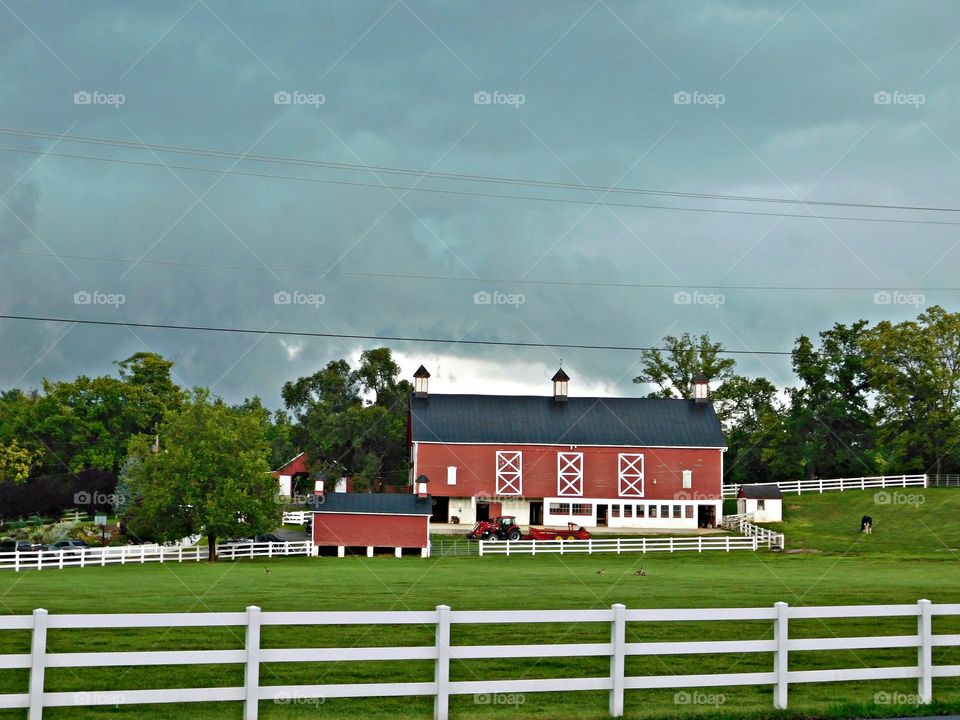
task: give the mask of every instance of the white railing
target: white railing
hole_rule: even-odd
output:
[[[778,549],[783,550],[785,546],[785,534],[775,532],[761,526],[753,524],[754,517],[752,513],[724,516],[721,522],[722,527],[739,533],[749,538],[753,538],[759,545],[765,545],[769,549]]]
[[[45,708],[197,702],[244,702],[244,720],[257,720],[260,701],[274,701],[364,697],[433,696],[435,720],[448,720],[450,696],[496,693],[603,691],[609,693],[609,715],[620,718],[625,712],[625,690],[738,686],[772,686],[774,708],[786,709],[790,684],[913,679],[917,681],[916,703],[924,705],[933,701],[932,679],[960,676],[960,665],[935,665],[933,648],[960,647],[960,634],[933,634],[932,617],[960,615],[960,604],[935,604],[923,599],[915,604],[867,606],[791,607],[780,601],[772,607],[692,609],[628,609],[619,603],[605,610],[542,610],[454,611],[443,604],[430,611],[342,612],[264,612],[252,605],[245,612],[130,614],[49,614],[41,608],[26,616],[0,616],[0,630],[29,631],[33,635],[29,653],[0,654],[0,668],[29,670],[27,692],[0,694],[0,708],[28,709],[28,720],[41,720]],[[134,666],[243,664],[245,669],[243,686],[64,692],[46,689],[45,670],[49,667],[113,668]],[[244,627],[244,648],[231,650],[140,651],[48,653],[47,632],[74,629],[189,627]],[[292,685],[260,685],[260,663],[431,660],[434,664],[433,678],[423,681]],[[409,625],[424,624],[435,626],[435,642],[427,646],[290,648],[262,647],[260,630],[266,626]],[[451,644],[452,625],[508,624],[562,623],[566,624],[601,623],[609,626],[610,642],[566,644],[460,645]],[[544,658],[609,657],[609,672],[603,676],[451,681],[450,660]],[[772,671],[690,674],[626,675],[626,657],[676,655],[712,657],[719,653],[771,653]],[[769,622],[773,629],[773,639],[647,642],[626,642],[628,623],[696,622]],[[917,632],[912,634],[790,639],[790,621],[835,618],[905,618],[917,619]],[[834,667],[850,657],[846,650],[881,648],[917,648],[917,663],[892,667]],[[830,668],[789,671],[790,654],[826,650],[846,651],[829,657]],[[879,631],[882,620],[869,625]],[[530,638],[530,630],[515,635]]]
[[[688,537],[652,537],[575,540],[544,540],[540,541],[532,540],[508,541],[482,540],[478,541],[478,555],[507,555],[568,554],[673,552],[690,551],[697,552],[712,551],[757,550],[759,544],[766,542],[755,537],[709,536],[690,536]]]
[[[206,560],[208,556],[208,548],[197,546],[190,547],[180,546],[169,547],[157,545],[131,545],[124,546],[97,548],[0,552],[0,570],[26,570],[61,569],[71,567],[95,567],[113,564],[138,564],[150,562],[177,562]],[[257,557],[269,557],[293,555],[311,555],[313,544],[309,541],[298,542],[268,543],[234,543],[217,545],[218,558],[230,560]]]
[[[310,519],[311,513],[307,511],[284,511],[282,517],[282,524],[291,524],[304,525],[309,517]]]
[[[927,487],[927,475],[897,475],[888,476],[856,477],[775,482],[762,484],[777,485],[783,493],[794,493],[799,495],[805,493],[821,493],[829,491],[859,490],[894,487]],[[722,494],[724,498],[735,498],[741,486],[736,484],[723,485]]]
[[[231,560],[235,559],[297,555],[311,555],[313,546],[312,541],[300,541],[298,542],[260,542],[217,544],[217,552],[218,558]]]

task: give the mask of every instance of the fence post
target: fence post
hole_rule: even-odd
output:
[[[618,555],[621,554],[621,544],[619,536],[616,540],[616,551]]]
[[[613,617],[611,625],[611,641],[612,651],[610,661],[610,670],[612,685],[609,701],[609,713],[611,717],[618,718],[623,716],[624,706],[625,646],[626,642],[625,631],[625,605],[617,603],[612,605]]]
[[[246,611],[246,620],[245,643],[246,659],[244,677],[245,694],[244,709],[244,720],[258,720],[259,688],[260,640],[261,621],[260,608],[256,606],[247,606]]]
[[[918,681],[918,698],[920,703],[927,704],[932,703],[932,604],[930,600],[922,599],[917,602],[919,607],[918,624],[918,634],[919,638],[918,655],[919,676]]]
[[[479,551],[478,554],[481,558],[484,554],[484,541],[482,540],[478,540]]]
[[[774,672],[776,676],[776,682],[774,688],[774,707],[781,710],[786,709],[788,702],[788,644],[789,640],[788,623],[788,604],[784,602],[775,603],[776,616],[774,628],[774,640],[776,648],[774,655]]]
[[[435,668],[435,675],[436,691],[434,707],[434,720],[448,720],[449,704],[449,672],[450,650],[450,607],[446,605],[440,605],[436,607],[437,614],[436,637],[435,645],[437,656]]]
[[[33,610],[33,627],[31,641],[31,666],[29,678],[29,701],[28,720],[41,720],[43,711],[43,699],[48,611],[42,608]]]
[[[592,554],[592,538],[589,538],[588,541],[588,554]]]
[[[925,474],[923,476],[924,486],[923,484],[924,488],[925,488],[929,487],[928,480],[929,475]]]

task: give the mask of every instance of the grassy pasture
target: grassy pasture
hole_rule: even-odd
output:
[[[948,489],[904,490],[875,499],[873,491],[787,497],[783,531],[794,554],[737,552],[577,556],[408,558],[293,558],[219,563],[152,564],[0,574],[0,613],[26,613],[43,606],[52,613],[237,611],[254,604],[266,610],[353,610],[428,609],[444,603],[456,609],[602,608],[619,601],[629,607],[676,607],[767,606],[780,600],[796,605],[938,602],[960,602],[960,491]],[[707,688],[678,695],[675,691],[627,691],[627,717],[790,717],[919,714],[916,708],[873,703],[876,698],[909,701],[916,685],[911,680],[791,686],[789,713],[774,713],[768,688]],[[48,669],[47,690],[106,692],[153,687],[193,687],[242,684],[242,666]],[[242,631],[234,627],[123,631],[50,631],[50,652],[125,650],[229,649],[242,647]],[[453,718],[606,718],[605,693],[566,693],[494,698],[456,697],[450,703]],[[262,684],[413,681],[433,679],[431,662],[385,662],[381,663],[277,663],[261,667]],[[264,628],[263,647],[359,646],[433,644],[432,627]],[[426,698],[261,703],[263,718],[431,718],[432,701]],[[571,677],[608,673],[605,659],[550,657],[535,659],[493,658],[452,663],[452,679]],[[609,629],[603,626],[454,626],[455,644],[569,643],[607,640]],[[628,625],[628,642],[692,639],[759,639],[773,637],[769,622]],[[722,654],[711,657],[628,658],[627,673],[655,674],[770,670],[769,654]],[[106,706],[86,710],[52,709],[44,713],[49,718],[182,718],[240,718],[238,703],[173,706]],[[914,664],[916,651],[893,649],[791,654],[791,669]],[[914,633],[915,621],[874,619],[791,622],[792,637]],[[941,709],[960,709],[960,679],[937,679],[933,688]],[[25,691],[27,672],[0,670],[0,693]],[[28,652],[29,633],[0,633],[0,652]],[[958,650],[935,649],[936,664],[960,664]],[[960,620],[937,619],[935,633],[960,633]],[[860,535],[857,522],[863,513],[874,517],[874,535]],[[0,720],[26,717],[23,711],[0,711]],[[632,575],[641,564],[648,576]]]

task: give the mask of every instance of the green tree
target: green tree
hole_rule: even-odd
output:
[[[767,482],[773,478],[768,458],[764,456],[763,449],[776,434],[776,428],[780,425],[782,408],[777,400],[777,388],[764,377],[752,378],[736,375],[727,380],[712,395],[717,412],[721,420],[729,449],[724,460],[724,482],[731,483]]]
[[[785,420],[786,442],[777,450],[782,454],[781,467],[797,467],[808,478],[870,474],[876,470],[876,437],[874,420],[869,407],[869,379],[864,352],[867,322],[860,320],[851,325],[835,324],[833,328],[820,333],[820,348],[815,347],[808,337],[802,335],[797,339],[792,355],[793,368],[802,385],[789,391],[790,407]]]
[[[283,399],[295,422],[292,434],[294,441],[309,454],[316,469],[331,477],[351,476],[354,489],[378,489],[380,484],[403,484],[407,475],[406,420],[408,398],[413,388],[408,381],[399,379],[400,368],[393,359],[389,348],[376,348],[362,353],[359,367],[353,371],[345,360],[333,361],[317,373],[285,384],[282,391]]]
[[[0,481],[9,480],[18,483],[26,482],[30,475],[32,467],[37,457],[37,453],[29,448],[20,445],[15,438],[5,443],[0,445]]]
[[[648,397],[677,398],[689,399],[693,397],[692,381],[694,376],[702,372],[716,385],[721,385],[733,376],[734,359],[721,357],[722,345],[711,341],[706,332],[697,338],[685,333],[679,337],[668,335],[663,338],[666,354],[658,350],[643,351],[641,355],[642,373],[633,379],[634,383],[651,383],[659,388],[649,393]]]
[[[218,400],[211,400],[208,391],[197,389],[181,409],[167,412],[160,426],[160,452],[149,451],[150,437],[140,435],[131,441],[130,453],[139,462],[128,465],[124,483],[138,500],[132,531],[142,535],[149,535],[161,541],[172,541],[199,533],[207,537],[211,561],[216,561],[216,545],[218,538],[255,535],[274,529],[280,520],[280,507],[276,502],[276,480],[269,472],[267,430],[262,413],[230,407]]]
[[[949,313],[939,306],[933,306],[915,320],[898,323],[881,322],[869,333],[864,343],[872,388],[877,394],[876,415],[882,442],[890,451],[892,461],[904,472],[915,472],[918,467],[938,473],[960,470],[960,320],[960,313]]]

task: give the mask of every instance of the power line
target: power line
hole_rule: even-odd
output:
[[[676,191],[586,184],[500,176],[446,172],[308,159],[269,155],[259,155],[214,149],[74,135],[64,135],[50,132],[0,127],[0,133],[22,137],[109,146],[113,147],[238,160],[373,173],[395,174],[413,177],[513,185],[605,193],[618,193],[745,202],[773,203],[810,206],[823,206],[927,212],[960,212],[960,208],[928,206],[896,205],[875,203],[807,200],[776,197]]]
[[[369,334],[346,334],[242,328],[233,328],[217,326],[173,325],[175,324],[130,322],[35,316],[12,315],[2,314],[0,319],[40,322],[52,322],[68,324],[102,326],[128,327],[226,333],[323,338],[409,342],[435,344],[510,347],[548,348],[635,352],[652,351],[669,352],[669,348],[647,346],[595,345],[568,343],[540,343],[512,341],[475,340],[405,336],[392,336]],[[791,356],[791,352],[777,351],[728,350],[719,350],[722,354],[742,355]]]
[[[602,207],[615,207],[715,214],[815,220],[830,220],[898,224],[960,226],[960,222],[916,219],[905,219],[767,212],[646,204],[608,202],[600,199],[588,200],[494,193],[409,186],[403,186],[287,175],[164,163],[64,153],[0,146],[0,151],[129,165],[209,173],[317,183],[395,191],[439,194],[454,196],[517,200]]]
[[[148,264],[173,267],[190,267],[207,269],[239,270],[278,273],[330,275],[344,277],[438,281],[502,284],[517,284],[541,286],[594,287],[624,289],[686,289],[760,291],[875,291],[890,290],[890,286],[792,286],[770,285],[709,285],[692,283],[682,284],[601,282],[527,279],[523,278],[467,277],[457,276],[325,270],[313,268],[285,267],[258,265],[230,265],[167,260],[149,260],[145,259],[7,250],[0,250],[1,255],[130,264]],[[960,287],[906,287],[898,285],[896,289],[902,292],[960,292]]]

